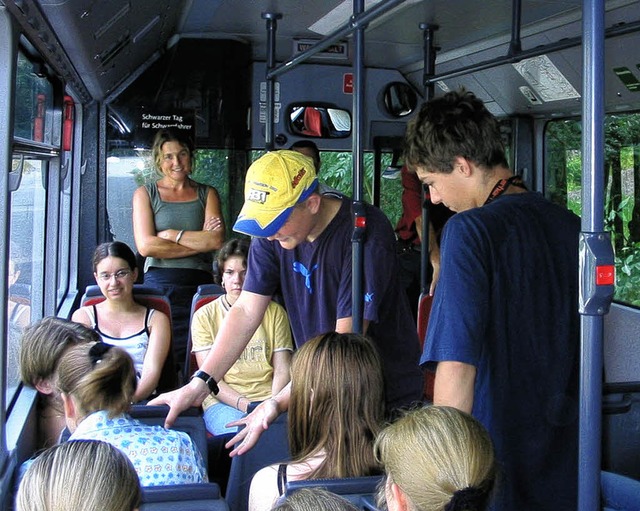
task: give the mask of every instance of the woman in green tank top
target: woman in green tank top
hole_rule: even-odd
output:
[[[176,130],[164,129],[156,134],[152,150],[155,165],[162,177],[154,183],[142,186],[135,191],[133,199],[133,222],[135,243],[140,254],[146,258],[144,283],[162,288],[168,295],[172,305],[173,345],[175,357],[180,369],[185,362],[191,300],[199,285],[213,282],[212,273],[212,252],[220,248],[224,242],[225,228],[222,216],[219,196],[215,188],[200,184],[190,179],[194,146],[188,137]]]

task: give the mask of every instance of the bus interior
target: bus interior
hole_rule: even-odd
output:
[[[593,346],[602,356],[602,395],[582,394],[603,412],[595,418],[600,449],[588,463],[640,480],[640,349],[640,147],[640,2],[629,0],[559,1],[537,0],[326,0],[319,2],[292,0],[0,0],[0,164],[3,176],[0,185],[0,261],[3,277],[0,299],[28,306],[28,323],[50,314],[70,318],[87,286],[94,283],[90,254],[99,243],[117,238],[134,247],[131,213],[133,190],[154,176],[149,152],[152,133],[162,126],[190,125],[199,154],[196,176],[219,190],[228,227],[242,207],[244,176],[251,161],[266,150],[287,148],[298,139],[313,139],[323,154],[322,178],[348,195],[380,205],[393,223],[398,219],[400,180],[387,179],[398,169],[405,127],[425,99],[463,87],[475,93],[500,120],[512,168],[533,189],[584,217],[595,190],[605,197],[597,213],[615,251],[616,283],[614,300],[586,313],[602,322],[602,337]],[[3,378],[0,462],[2,509],[12,509],[14,472],[36,449],[35,392],[20,382],[17,367],[18,341],[11,337],[9,305],[0,309],[1,366]],[[604,114],[605,145],[588,148],[601,156],[604,168],[590,169],[584,142],[600,112]],[[601,32],[590,33],[585,22],[589,9],[598,9]],[[602,42],[602,54],[590,55],[588,45],[595,39]]]

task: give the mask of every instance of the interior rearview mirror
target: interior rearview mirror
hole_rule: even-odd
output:
[[[351,114],[346,110],[327,106],[294,104],[289,107],[287,118],[290,132],[296,135],[312,138],[343,138],[348,137],[351,133]]]

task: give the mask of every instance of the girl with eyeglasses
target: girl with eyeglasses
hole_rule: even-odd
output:
[[[80,308],[72,315],[72,320],[94,329],[101,337],[104,342],[124,349],[133,358],[137,382],[137,388],[133,397],[135,402],[148,398],[158,386],[163,366],[170,350],[171,331],[169,317],[160,311],[149,308],[136,302],[133,295],[133,286],[138,274],[135,255],[125,243],[116,241],[101,244],[95,250],[93,260],[93,268],[96,281],[106,299],[98,304]]]

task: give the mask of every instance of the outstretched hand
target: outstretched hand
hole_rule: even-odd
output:
[[[184,411],[193,406],[200,406],[209,392],[205,385],[204,390],[198,386],[200,380],[194,379],[191,383],[171,392],[164,393],[148,402],[147,405],[169,405],[170,409],[166,417],[164,427],[171,428],[175,422],[179,414]]]
[[[228,424],[227,427],[240,426],[245,426],[224,446],[228,448],[234,447],[229,456],[241,455],[250,450],[257,442],[262,433],[267,429],[271,423],[275,421],[279,414],[278,403],[273,399],[268,399],[260,404],[255,410],[243,418]]]

